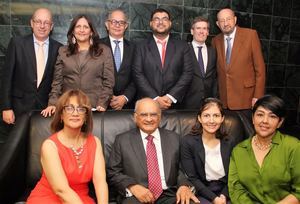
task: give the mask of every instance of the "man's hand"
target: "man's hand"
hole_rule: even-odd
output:
[[[157,96],[156,100],[160,105],[161,109],[164,110],[169,109],[172,104],[172,100],[167,96],[165,95],[166,96],[158,97]]]
[[[97,106],[96,109],[98,112],[102,112],[106,111],[106,109],[100,106]]]
[[[132,185],[128,187],[128,188],[133,195],[142,203],[145,203],[154,204],[155,199],[153,195],[150,190],[141,185],[137,184],[136,185]]]
[[[8,109],[10,110],[6,110],[2,111],[2,117],[4,122],[8,124],[14,124],[15,122],[15,117],[14,113],[12,109]]]
[[[258,99],[259,98],[252,98],[252,108],[256,102]]]
[[[214,204],[226,204],[226,198],[222,193],[220,196],[215,198],[212,202]]]
[[[176,203],[179,204],[177,203],[184,204],[189,204],[190,202],[190,200],[192,200],[196,203],[200,203],[200,202],[197,197],[193,194],[189,188],[190,187],[184,186],[180,186],[178,190],[177,189],[176,198]]]
[[[123,107],[127,102],[127,101],[124,95],[121,95],[117,96],[113,96],[110,102],[110,106],[115,110],[121,110]]]
[[[41,111],[41,113],[44,117],[48,117],[49,115],[49,117],[53,114],[55,113],[56,107],[54,106],[48,106],[47,108]]]

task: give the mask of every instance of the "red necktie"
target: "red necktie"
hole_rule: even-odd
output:
[[[157,155],[155,145],[153,142],[153,138],[155,138],[151,135],[149,135],[145,138],[148,140],[146,150],[147,163],[148,177],[148,187],[151,192],[152,192],[156,200],[159,197],[163,191],[162,187],[161,180],[158,163]]]
[[[162,67],[164,67],[165,58],[166,50],[166,41],[163,41],[159,40],[156,42],[162,45],[162,51],[161,55]]]

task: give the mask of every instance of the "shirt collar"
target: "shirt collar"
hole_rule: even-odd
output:
[[[280,131],[277,130],[275,134],[272,139],[272,144],[274,144],[279,145],[282,141],[282,133],[281,135]],[[252,147],[251,141],[252,143],[253,135],[252,137],[248,139],[241,143],[241,147],[249,149],[253,148]]]
[[[170,35],[168,35],[165,39],[161,40],[159,39],[154,35],[153,34],[153,39],[154,37],[156,44],[158,40],[162,41],[166,41],[166,44],[168,42],[169,38]]]
[[[159,135],[159,129],[157,128],[154,132],[149,135],[151,135],[156,139],[158,139]],[[141,132],[142,139],[146,139],[146,137],[150,134],[148,134],[144,132],[140,129],[140,134]]]
[[[109,35],[109,38],[111,42],[114,42],[114,40],[119,40],[117,41],[123,42],[124,38],[123,37],[118,39],[114,38],[113,37]]]
[[[41,42],[37,40],[34,34],[33,35],[33,39],[34,43],[36,43]],[[43,43],[47,45],[49,44],[49,36]]]
[[[206,48],[206,44],[204,43],[202,43],[202,44],[194,40],[192,42],[193,47],[198,48],[199,46],[203,46],[201,47]]]

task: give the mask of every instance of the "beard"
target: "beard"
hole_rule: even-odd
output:
[[[160,31],[152,27],[151,29],[152,29],[154,35],[168,35],[170,33],[171,27],[167,28],[162,31]]]

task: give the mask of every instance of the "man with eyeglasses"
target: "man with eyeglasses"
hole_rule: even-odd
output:
[[[191,53],[187,43],[183,41],[173,38],[170,33],[172,23],[171,21],[169,12],[161,7],[153,11],[151,15],[150,26],[154,34],[149,38],[137,44],[136,46],[133,65],[133,75],[137,89],[137,98],[149,97],[155,99],[160,105],[161,109],[181,108],[183,98],[191,82],[193,73]]]
[[[2,118],[5,123],[10,125],[15,123],[17,117],[23,113],[35,109],[44,109],[47,105],[49,92],[51,88],[53,73],[53,68],[57,58],[58,49],[62,44],[50,38],[49,35],[53,28],[52,14],[48,8],[38,8],[33,14],[30,23],[32,30],[32,34],[20,37],[20,36],[12,38],[8,46],[5,64],[3,68],[1,98],[1,104]]]
[[[150,98],[144,98],[136,102],[134,117],[137,128],[121,134],[116,137],[109,159],[107,173],[110,183],[118,192],[118,203],[126,204],[153,203],[158,204],[162,203],[167,204],[182,203],[180,204],[200,203],[191,190],[191,184],[180,169],[179,164],[179,135],[174,132],[158,127],[161,119],[161,110],[158,102]]]
[[[251,109],[257,99],[264,95],[265,85],[265,65],[260,42],[257,32],[255,30],[247,28],[242,28],[236,25],[237,19],[232,9],[226,8],[220,10],[217,15],[217,19],[216,23],[222,32],[212,39],[212,45],[217,49],[217,72],[220,98],[225,108],[238,114],[246,128],[246,131],[249,136],[254,133],[251,120],[252,116]]]
[[[134,104],[134,100],[136,89],[133,81],[131,75],[133,54],[134,48],[133,44],[123,37],[128,26],[128,17],[122,9],[118,8],[108,12],[107,19],[105,23],[108,34],[108,36],[101,39],[101,43],[102,42],[111,48],[114,57],[115,73],[115,84],[113,92],[113,96],[110,102],[110,108],[117,110],[133,108]]]

